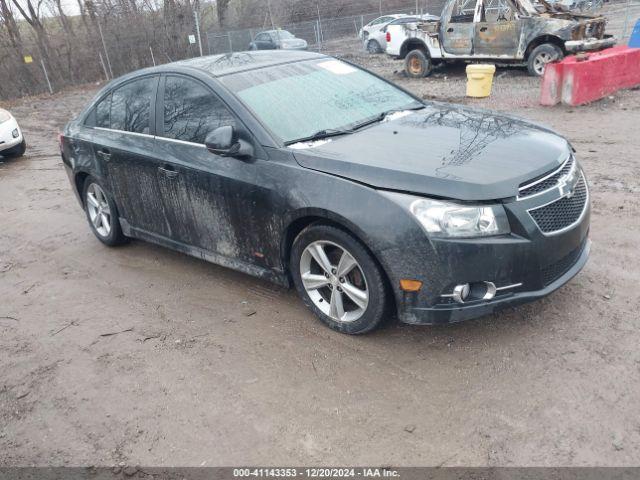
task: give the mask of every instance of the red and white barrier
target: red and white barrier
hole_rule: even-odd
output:
[[[554,105],[561,102],[573,106],[584,104],[599,99],[620,89],[629,88],[640,84],[640,48],[630,48],[626,46],[616,46],[602,51],[585,54],[585,57],[571,56],[559,62],[546,65],[542,83],[540,104],[545,105]]]

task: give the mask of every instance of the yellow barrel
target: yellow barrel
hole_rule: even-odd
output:
[[[495,65],[481,64],[470,64],[466,67],[467,79],[467,97],[473,97],[480,98],[489,96],[491,92],[493,78],[495,71]]]

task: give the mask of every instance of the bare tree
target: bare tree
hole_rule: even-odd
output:
[[[227,13],[230,2],[230,0],[216,0],[216,6],[219,26],[222,28],[226,27],[226,23]]]
[[[27,5],[24,7],[19,0],[12,0],[14,5],[18,10],[24,19],[32,28],[35,34],[38,49],[42,60],[49,68],[53,75],[60,77],[60,68],[53,68],[56,64],[51,60],[55,57],[50,56],[50,44],[44,24],[41,18],[41,12],[42,0],[38,0],[38,3],[34,5],[33,0],[21,0]]]
[[[23,61],[25,54],[23,47],[23,41],[21,33],[10,5],[7,0],[0,0],[0,20],[2,20],[2,25],[7,34],[15,58],[15,62],[19,69],[20,86],[22,91],[28,92],[34,83],[33,76]]]

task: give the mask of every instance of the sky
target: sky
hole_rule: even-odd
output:
[[[80,14],[79,8],[76,0],[62,0],[61,4],[65,13],[71,16]],[[51,16],[50,9],[45,5],[45,1],[41,7],[41,14],[44,16]],[[18,18],[22,17],[21,16],[18,10],[14,7],[14,15]],[[27,3],[23,0],[17,0],[23,7]],[[32,0],[35,5],[38,0]]]

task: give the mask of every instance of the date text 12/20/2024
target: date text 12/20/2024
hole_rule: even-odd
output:
[[[322,479],[345,478],[399,478],[399,472],[393,469],[383,468],[319,468],[237,468],[233,470],[233,474],[234,478],[249,478],[253,477],[272,478],[311,478]]]

